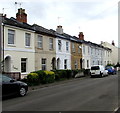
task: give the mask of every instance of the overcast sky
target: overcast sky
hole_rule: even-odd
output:
[[[73,36],[78,36],[79,32],[83,32],[85,40],[100,44],[101,41],[106,41],[110,43],[111,43],[113,39],[118,47],[118,1],[120,0],[0,0],[0,13],[8,14],[7,15],[8,18],[12,17],[16,17],[16,15],[17,9],[21,7],[24,8],[28,16],[28,24],[34,24],[34,23],[42,26],[48,29],[52,29],[56,30],[57,25],[62,25],[63,27],[64,32],[69,34]],[[16,2],[19,4],[15,5],[15,3]]]

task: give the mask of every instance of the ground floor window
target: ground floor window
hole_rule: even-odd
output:
[[[89,60],[87,60],[87,68],[89,68]]]
[[[65,59],[64,62],[64,69],[67,69],[67,59]]]
[[[44,58],[42,58],[42,70],[46,70],[46,59]]]
[[[75,69],[79,68],[78,67],[77,62],[77,59],[74,64],[75,65]]]
[[[21,58],[21,72],[26,72],[27,68],[26,70],[27,66],[27,58]]]
[[[98,61],[98,66],[99,64],[99,59]]]

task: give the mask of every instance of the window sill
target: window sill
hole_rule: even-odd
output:
[[[50,51],[54,51],[54,49],[49,49]]]
[[[29,46],[25,46],[25,48],[27,48],[31,49],[33,48]]]
[[[6,46],[15,47],[17,46],[13,44],[9,44]]]
[[[36,47],[36,49],[43,50],[43,48]]]
[[[22,75],[24,75],[28,74],[28,72],[21,72]]]

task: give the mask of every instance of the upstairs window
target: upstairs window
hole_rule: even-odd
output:
[[[43,48],[43,37],[39,35],[38,36],[37,40],[38,48]]]
[[[49,49],[52,50],[53,48],[53,38],[49,38]]]
[[[91,56],[93,53],[93,48],[91,46]]]
[[[75,46],[73,42],[72,45],[72,52],[75,52]]]
[[[58,50],[61,51],[61,49],[62,45],[61,40],[58,40]]]
[[[83,46],[83,54],[85,54],[85,46]]]
[[[9,28],[8,33],[8,44],[14,44],[15,42],[14,43],[15,37],[15,31],[14,30],[10,30]]]
[[[31,34],[27,33],[25,33],[25,46],[29,47],[30,46]]]
[[[66,51],[69,51],[69,44],[70,43],[66,42]]]
[[[90,52],[90,48],[88,46],[88,55]]]
[[[81,46],[79,44],[78,49],[78,53],[81,53]]]

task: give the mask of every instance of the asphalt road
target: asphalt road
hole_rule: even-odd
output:
[[[38,89],[29,91],[27,95],[24,97],[18,97],[6,100],[4,100],[2,104],[3,110],[4,111],[115,111],[118,107],[118,76],[116,75],[111,75],[106,77],[100,78],[92,78],[88,77],[84,78],[79,78],[72,80],[74,81],[69,81],[69,82],[51,86]]]

